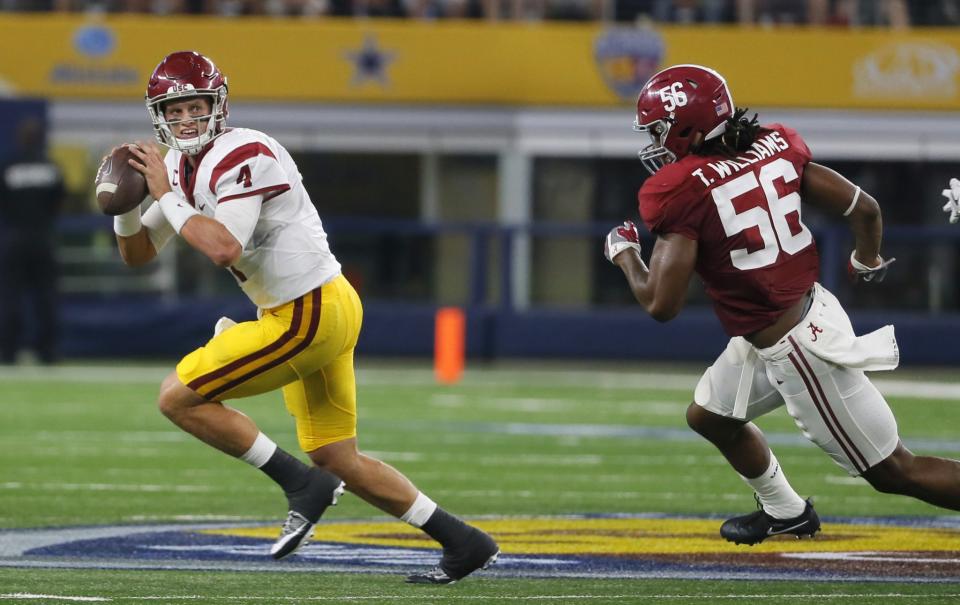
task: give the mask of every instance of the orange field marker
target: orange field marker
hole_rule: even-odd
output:
[[[437,310],[435,321],[435,334],[434,363],[435,375],[438,382],[444,384],[455,384],[461,379],[465,364],[465,344],[466,328],[465,315],[462,309],[455,307],[444,307]]]

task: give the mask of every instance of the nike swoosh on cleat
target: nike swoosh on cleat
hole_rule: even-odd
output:
[[[800,523],[780,530],[774,531],[772,527],[768,528],[767,535],[771,536],[780,534],[787,533],[800,528],[808,524],[808,521],[804,521]]]

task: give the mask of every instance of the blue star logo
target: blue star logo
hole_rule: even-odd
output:
[[[358,50],[344,53],[345,58],[353,63],[354,71],[351,81],[351,86],[359,86],[368,81],[373,81],[384,87],[388,86],[389,82],[386,72],[388,67],[396,58],[396,52],[385,51],[378,47],[375,35],[369,34],[364,37],[363,46]]]

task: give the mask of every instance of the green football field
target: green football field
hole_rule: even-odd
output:
[[[708,520],[710,541],[723,517],[753,510],[753,496],[719,455],[685,427],[684,416],[700,368],[643,364],[612,366],[589,364],[506,364],[470,367],[462,383],[452,386],[435,385],[427,362],[388,363],[358,360],[361,449],[401,469],[424,491],[452,512],[490,522],[502,518],[642,516],[654,512]],[[168,423],[154,407],[157,386],[168,368],[104,364],[42,368],[0,368],[0,541],[10,541],[24,529],[191,523],[232,523],[261,525],[282,520],[286,506],[278,489],[260,473],[197,442]],[[960,584],[907,582],[668,578],[640,577],[627,572],[599,577],[548,577],[491,571],[448,587],[407,586],[402,573],[287,570],[282,565],[231,568],[222,562],[217,569],[163,569],[138,562],[131,570],[114,561],[85,568],[83,552],[60,559],[59,568],[18,557],[0,555],[0,601],[22,603],[112,602],[205,603],[689,603],[741,602],[788,603],[960,603]],[[950,517],[952,513],[901,497],[878,494],[860,480],[849,477],[817,449],[804,442],[784,410],[760,420],[791,481],[801,494],[814,496],[821,517]],[[949,374],[898,372],[875,377],[888,395],[906,443],[917,452],[952,457],[960,456],[960,384]],[[284,448],[297,452],[292,423],[278,394],[233,402]],[[349,493],[324,518],[327,523],[389,520]],[[736,570],[738,557],[751,549],[731,550],[724,562]],[[493,534],[505,545],[510,536]],[[646,534],[633,541],[658,540]]]

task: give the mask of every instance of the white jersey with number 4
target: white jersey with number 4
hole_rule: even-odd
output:
[[[217,137],[199,156],[196,169],[190,168],[185,155],[175,149],[167,153],[165,161],[172,188],[202,214],[220,221],[242,245],[243,251],[237,262],[229,268],[248,297],[261,309],[275,307],[295,299],[327,282],[341,272],[340,264],[330,250],[320,218],[304,186],[297,167],[287,150],[270,136],[252,129],[234,128]],[[142,218],[154,247],[159,251],[174,233],[155,202]]]

